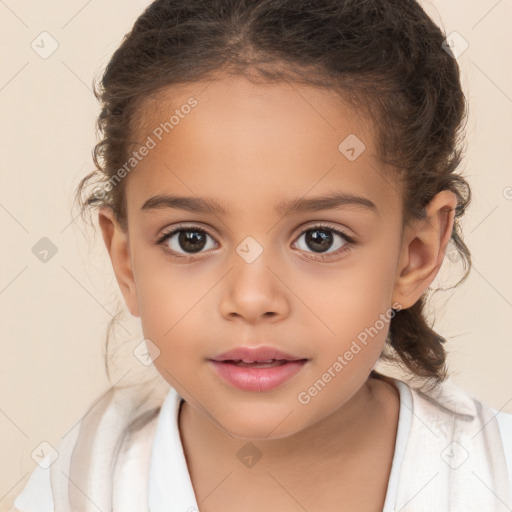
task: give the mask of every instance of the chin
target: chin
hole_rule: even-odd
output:
[[[283,421],[287,415],[282,413],[278,414],[254,414],[255,410],[252,414],[243,415],[240,411],[236,417],[232,415],[217,421],[219,427],[231,436],[247,441],[267,441],[275,439],[280,439],[288,437],[302,430],[301,426],[295,424],[289,421]]]

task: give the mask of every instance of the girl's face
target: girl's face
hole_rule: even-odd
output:
[[[128,238],[117,225],[113,242],[120,249],[111,253],[116,274],[131,313],[141,318],[144,336],[156,346],[154,363],[163,377],[190,403],[228,433],[241,438],[277,438],[291,435],[327,417],[350,399],[363,386],[383,349],[393,308],[410,307],[428,284],[410,278],[407,293],[401,280],[409,261],[408,240],[401,232],[402,217],[400,187],[377,157],[374,134],[366,118],[348,109],[332,94],[318,88],[286,84],[256,85],[244,79],[226,79],[167,88],[156,100],[146,101],[136,139],[141,142],[135,167],[126,178]],[[237,347],[256,347],[269,346],[306,361],[295,375],[274,388],[261,391],[239,389],[219,375],[211,359]]]

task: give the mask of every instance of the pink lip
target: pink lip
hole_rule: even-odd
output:
[[[274,388],[282,384],[300,371],[306,362],[303,358],[302,360],[288,361],[278,366],[263,368],[253,368],[236,366],[233,362],[209,360],[213,365],[220,376],[239,389],[247,391],[266,391]]]
[[[218,374],[235,387],[247,391],[264,391],[272,389],[282,384],[300,371],[308,359],[295,357],[268,346],[262,346],[257,348],[239,347],[226,352],[210,360]],[[256,364],[270,360],[276,360],[281,363],[275,366],[259,367],[237,366],[234,362],[243,361]]]
[[[272,359],[294,361],[304,359],[287,354],[269,346],[254,347],[256,348],[244,347],[240,347],[233,349],[213,358],[214,361],[239,360],[254,361],[264,361]]]

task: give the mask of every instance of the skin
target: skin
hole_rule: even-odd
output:
[[[456,199],[451,191],[441,191],[427,206],[427,216],[402,228],[401,188],[378,158],[372,122],[326,90],[294,84],[255,84],[243,78],[221,77],[207,84],[199,82],[168,88],[143,104],[135,138],[142,141],[193,95],[199,102],[125,179],[128,228],[125,232],[107,206],[99,211],[99,223],[122,294],[132,315],[140,317],[144,333],[161,351],[153,363],[161,374],[185,399],[180,412],[179,425],[191,478],[201,511],[314,510],[338,510],[341,502],[350,510],[382,510],[394,449],[399,408],[398,390],[388,381],[368,377],[382,351],[389,327],[387,323],[308,404],[298,402],[298,393],[308,390],[366,328],[371,326],[397,302],[403,310],[413,305],[434,279],[440,267],[452,232]],[[309,359],[300,372],[279,387],[265,392],[242,391],[221,380],[207,359],[239,346],[271,345],[294,356]],[[273,208],[278,202],[318,196],[335,191],[351,193],[373,201],[377,212],[354,205],[313,212],[278,214]],[[215,199],[227,209],[226,215],[193,212],[168,208],[141,210],[145,200],[162,193]],[[187,257],[176,236],[165,244],[183,255],[173,256],[155,241],[179,223],[193,224],[211,234],[202,252]],[[337,249],[348,242],[334,234],[330,258],[323,260],[307,245],[305,231],[317,223],[327,224],[350,235],[357,242],[342,253]],[[365,143],[366,149],[355,161],[349,161],[337,147],[351,133]],[[250,235],[264,250],[256,260],[248,264],[235,250]],[[262,458],[251,468],[242,465],[236,453],[250,441],[261,451]]]

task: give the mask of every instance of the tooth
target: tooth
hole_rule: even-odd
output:
[[[239,360],[235,360],[235,362],[243,362],[247,364],[258,363],[271,363],[275,361],[275,359],[262,360],[254,361],[256,360],[240,359]]]

